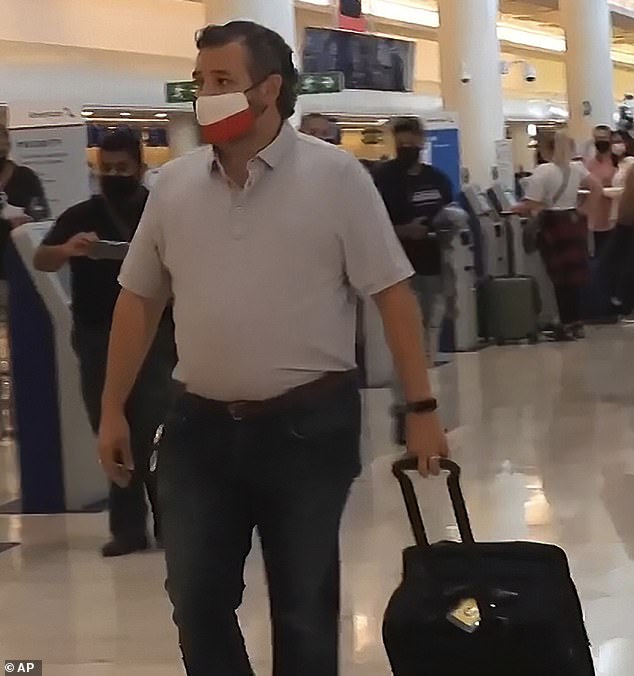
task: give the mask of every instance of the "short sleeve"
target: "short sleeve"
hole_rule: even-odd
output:
[[[543,164],[538,166],[529,178],[525,192],[525,198],[532,201],[540,203],[547,203],[547,188],[549,168],[547,164]]]
[[[82,231],[82,224],[79,216],[77,207],[72,207],[60,215],[45,237],[42,243],[45,246],[58,246],[64,244],[75,235]]]
[[[591,173],[586,165],[582,162],[578,161],[579,162],[575,162],[575,165],[579,174],[580,181],[584,181]]]
[[[414,271],[399,242],[382,198],[368,173],[361,164],[353,160],[345,164],[339,185],[344,189],[340,191],[341,211],[343,216],[342,233],[346,272],[350,283],[355,290],[364,295],[374,295],[411,277]]]
[[[119,281],[122,287],[143,298],[165,301],[169,299],[171,292],[170,276],[163,262],[164,252],[160,198],[160,190],[151,192],[140,222],[132,241],[121,270]]]

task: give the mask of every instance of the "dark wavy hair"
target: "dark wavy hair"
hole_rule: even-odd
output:
[[[299,76],[293,61],[293,51],[279,34],[259,24],[248,21],[234,21],[223,25],[208,25],[196,33],[196,45],[199,50],[212,47],[220,47],[235,42],[244,43],[249,55],[249,71],[253,82],[258,82],[273,74],[279,74],[282,79],[282,85],[277,102],[277,106],[282,119],[288,119],[294,114],[297,101]]]

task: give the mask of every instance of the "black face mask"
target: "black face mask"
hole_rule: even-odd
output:
[[[601,154],[607,153],[610,149],[611,146],[610,141],[604,140],[597,140],[599,141],[595,141],[595,146],[597,151]]]
[[[397,161],[406,169],[410,169],[419,162],[421,150],[419,147],[413,146],[403,146],[397,148]]]
[[[109,201],[116,202],[126,201],[132,198],[139,188],[140,184],[139,180],[134,176],[105,175],[101,177],[101,186],[103,194]]]

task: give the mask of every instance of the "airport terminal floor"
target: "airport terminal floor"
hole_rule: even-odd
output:
[[[600,676],[630,676],[634,671],[634,625],[628,621],[634,602],[634,460],[634,325],[591,328],[586,342],[499,347],[457,356],[454,362],[436,369],[434,378],[457,461],[463,464],[465,491],[478,539],[528,539],[558,543],[566,549],[583,602]],[[0,516],[0,655],[43,660],[45,676],[176,676],[181,673],[168,602],[163,591],[163,559],[158,551],[106,561],[98,553],[107,531],[105,514],[68,516]],[[343,570],[342,676],[386,676],[388,670],[380,638],[380,622],[388,598],[400,579],[401,550],[411,539],[397,487],[388,470],[396,449],[389,443],[388,391],[372,390],[365,396],[364,473],[357,483],[345,517],[342,546]],[[241,618],[257,675],[270,673],[267,593],[256,549],[247,564],[247,588]],[[421,495],[431,534],[440,539],[456,536],[442,482],[430,479]],[[16,487],[7,447],[0,447],[0,496],[10,499]]]

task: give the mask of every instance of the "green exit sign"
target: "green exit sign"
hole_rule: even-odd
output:
[[[300,79],[299,88],[300,94],[307,94],[330,93],[341,92],[344,88],[344,75],[340,72],[330,72],[326,73],[309,73],[301,74]]]
[[[177,81],[173,82],[167,82],[165,85],[165,95],[167,103],[188,103],[196,100],[197,88],[196,83],[192,81]]]

